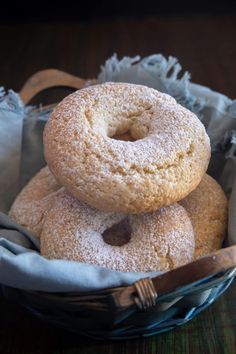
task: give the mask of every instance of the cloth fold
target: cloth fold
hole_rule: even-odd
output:
[[[21,148],[22,134],[23,120],[25,113],[25,109],[18,95],[11,90],[6,95],[2,87],[0,90],[0,210],[6,212],[14,199],[15,196],[19,189],[19,177],[21,154]]]
[[[147,273],[127,273],[119,272],[92,265],[82,263],[63,260],[48,260],[39,255],[39,242],[23,228],[9,219],[4,213],[0,213],[0,284],[8,285],[15,288],[29,290],[35,290],[53,292],[73,292],[77,291],[81,292],[94,291],[118,286],[131,284],[137,280],[147,276]],[[159,272],[153,272],[148,275],[153,276],[160,274]]]

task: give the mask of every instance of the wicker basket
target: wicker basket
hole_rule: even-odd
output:
[[[2,286],[2,291],[5,296],[24,307],[40,319],[62,327],[67,330],[76,332],[82,335],[100,339],[118,339],[152,335],[170,330],[188,321],[211,304],[228,288],[236,274],[236,245],[219,250],[213,254],[186,265],[153,278],[147,278],[138,281],[131,286],[109,289],[98,292],[82,293],[59,293],[33,292]],[[25,104],[34,96],[42,90],[55,86],[66,86],[79,89],[88,83],[83,80],[57,70],[52,69],[39,72],[31,77],[26,83],[20,93],[21,98]]]

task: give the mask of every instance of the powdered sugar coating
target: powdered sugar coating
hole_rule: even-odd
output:
[[[196,247],[195,254],[195,259],[202,257],[215,251],[221,248],[227,229],[227,214],[228,204],[227,199],[221,187],[213,178],[206,174],[196,189],[184,199],[179,202],[188,212],[194,230]]]
[[[56,199],[57,191],[60,187],[52,174],[47,166],[39,171],[29,182],[22,190],[16,198],[9,212],[9,215],[11,219],[23,226],[36,237],[40,237],[42,226],[44,219],[47,210],[51,208]]]
[[[48,213],[44,223],[41,238],[41,252],[43,256],[53,259],[65,259],[83,262],[121,271],[133,271],[137,272],[142,271],[146,272],[151,271],[162,271],[172,269],[189,262],[193,259],[194,249],[195,246],[192,226],[185,210],[177,204],[172,205],[155,212],[138,215],[129,215],[128,218],[132,230],[130,242],[121,246],[112,246],[105,243],[102,237],[102,233],[113,225],[118,223],[127,216],[124,214],[100,211],[85,204],[80,202],[69,195],[62,189],[58,194],[57,202],[52,209]]]
[[[124,83],[106,83],[82,89],[66,97],[55,109],[45,127],[44,136],[45,157],[52,172],[63,186],[75,197],[101,210],[134,213],[149,212],[182,199],[198,185],[208,165],[210,154],[209,140],[204,127],[195,115],[180,105],[170,96],[144,86]],[[112,136],[121,134],[128,132],[135,141],[123,141],[112,139]]]

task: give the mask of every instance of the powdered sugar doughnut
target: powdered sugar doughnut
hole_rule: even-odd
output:
[[[188,212],[194,230],[196,247],[195,254],[196,259],[220,249],[226,233],[227,227],[227,206],[228,204],[227,199],[221,187],[213,178],[206,174],[205,175],[197,188],[184,199],[179,202]]]
[[[162,271],[172,269],[189,262],[193,259],[194,249],[195,244],[192,226],[186,211],[182,207],[177,204],[172,205],[155,212],[145,214],[133,215],[128,215],[100,211],[85,204],[80,202],[61,190],[58,193],[57,201],[52,209],[48,212],[44,223],[40,241],[41,243],[41,254],[51,259],[65,259],[88,263],[105,267],[121,271]],[[106,243],[102,236],[109,229],[113,228],[112,233],[114,233],[116,224],[122,224],[123,228],[122,235],[128,237],[130,234],[130,240],[121,246],[115,246]]]
[[[46,211],[51,208],[55,200],[56,196],[56,192],[60,187],[52,174],[47,166],[39,171],[30,181],[23,189],[16,198],[9,212],[9,215],[11,219],[23,226],[31,233],[36,237],[40,237],[40,235]]]
[[[203,125],[195,115],[185,108],[176,103],[175,99],[158,91],[144,86],[124,83],[106,83],[85,88],[74,93],[65,98],[55,109],[47,122],[44,132],[45,157],[52,172],[60,183],[75,197],[100,210],[130,213],[139,213],[153,211],[177,201],[183,198],[196,188],[207,168],[210,155],[209,139]],[[125,141],[113,139],[113,137],[128,132],[133,141]]]

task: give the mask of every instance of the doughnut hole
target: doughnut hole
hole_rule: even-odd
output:
[[[151,125],[151,121],[153,117],[153,111],[150,105],[146,102],[142,102],[142,105],[132,105],[129,107],[119,107],[115,106],[111,108],[106,106],[103,101],[102,107],[98,104],[92,106],[92,109],[88,107],[85,109],[84,113],[90,128],[97,133],[115,140],[120,140],[133,142],[144,138],[148,135],[149,131],[149,126]]]
[[[127,141],[133,142],[137,140],[135,139],[131,136],[131,135],[129,131],[127,132],[126,133],[112,136],[111,138],[116,140]]]
[[[149,111],[144,111],[139,114],[140,115],[130,116],[130,117],[128,122],[123,122],[123,124],[120,124],[116,127],[115,132],[111,131],[109,136],[109,130],[108,132],[108,136],[113,139],[119,140],[130,141],[132,142],[143,139],[147,136],[148,136],[149,131],[150,121],[151,115]]]
[[[112,226],[104,231],[102,235],[104,242],[110,245],[115,246],[121,246],[128,243],[130,241],[131,237],[132,229],[128,218],[125,218],[120,222]]]

